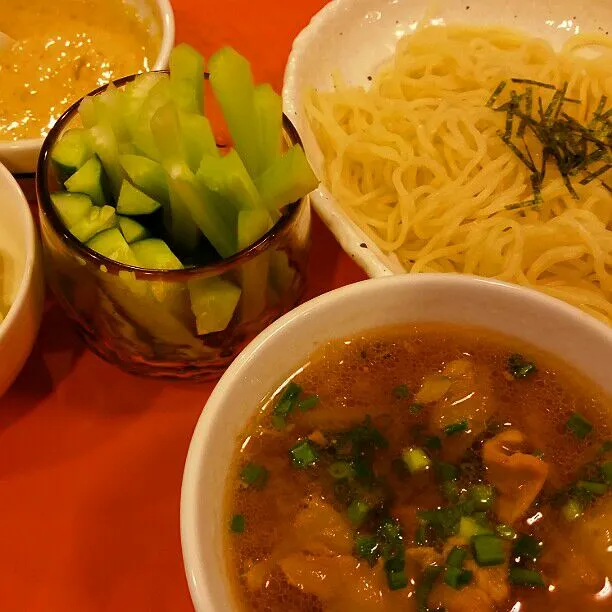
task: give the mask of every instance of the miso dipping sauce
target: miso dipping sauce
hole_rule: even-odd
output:
[[[14,44],[0,45],[0,140],[15,140],[44,136],[67,107],[83,95],[113,79],[150,69],[159,51],[161,36],[158,25],[151,19],[142,19],[132,4],[119,0],[29,0],[3,0],[0,15],[0,31],[14,40]]]

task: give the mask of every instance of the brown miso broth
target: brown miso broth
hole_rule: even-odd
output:
[[[238,610],[263,612],[388,612],[399,610],[422,612],[510,612],[612,610],[612,493],[612,402],[594,385],[557,358],[503,336],[471,328],[426,324],[417,326],[387,328],[326,344],[267,400],[239,441],[228,481],[226,508],[228,570]]]

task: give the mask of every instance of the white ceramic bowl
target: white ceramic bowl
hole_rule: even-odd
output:
[[[174,45],[175,28],[173,11],[169,0],[125,0],[135,6],[140,15],[147,17],[152,14],[154,27],[161,29],[161,40],[158,55],[151,69],[156,70],[167,69],[170,53]],[[14,141],[0,140],[0,160],[13,174],[31,174],[35,172],[39,153],[45,138],[31,138]]]
[[[546,39],[558,49],[570,35],[579,32],[612,32],[612,2],[605,0],[447,0],[433,3],[429,0],[333,0],[321,10],[295,40],[286,68],[283,92],[284,111],[295,126],[303,142],[305,151],[317,175],[321,178],[323,157],[303,111],[303,95],[306,88],[331,89],[331,73],[338,69],[349,83],[368,87],[368,79],[394,52],[398,40],[421,24],[465,23],[479,25],[502,24]],[[405,272],[403,268],[389,259],[376,245],[344,212],[325,187],[321,187],[311,195],[314,207],[337,238],[344,250],[372,277]]]
[[[181,496],[181,537],[187,578],[196,612],[229,612],[233,607],[226,575],[223,541],[228,526],[224,511],[226,479],[230,462],[240,435],[259,407],[260,401],[300,366],[319,345],[337,337],[357,335],[361,331],[381,326],[426,321],[476,326],[506,334],[558,355],[612,394],[612,329],[565,303],[532,290],[491,280],[468,276],[447,274],[422,274],[373,279],[342,288],[314,299],[284,316],[251,342],[222,377],[208,401],[195,429],[187,457]]]
[[[18,374],[30,353],[38,331],[43,307],[44,285],[39,246],[36,229],[27,200],[7,168],[0,164],[0,294],[9,298],[11,305],[7,315],[0,324],[0,397],[4,393]]]

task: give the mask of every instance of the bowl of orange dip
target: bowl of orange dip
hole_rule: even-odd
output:
[[[166,69],[174,38],[174,18],[169,0],[57,0],[51,2],[45,0],[3,0],[0,15],[0,161],[13,173],[33,173],[44,138],[59,116],[74,102],[88,92],[112,80],[142,71]]]

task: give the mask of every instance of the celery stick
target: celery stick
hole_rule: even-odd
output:
[[[97,122],[97,114],[93,98],[92,96],[88,96],[83,99],[79,105],[78,112],[82,123],[85,128],[90,128],[94,126]]]
[[[260,176],[256,179],[255,183],[265,206],[272,211],[276,211],[286,205],[295,202],[315,189],[319,183],[310,166],[300,145],[294,145],[277,160]]]
[[[123,112],[127,126],[132,124],[137,120],[144,103],[153,87],[161,81],[168,79],[167,75],[154,72],[148,72],[140,75],[133,81],[125,86],[124,91],[124,108]]]
[[[161,203],[165,206],[169,206],[169,196],[166,175],[162,166],[157,162],[146,157],[138,155],[121,155],[118,160],[131,182],[142,191],[155,200]]]
[[[270,252],[268,249],[242,265],[240,272],[242,292],[240,305],[241,311],[241,320],[246,321],[252,321],[265,309],[268,284],[268,279]],[[270,229],[272,221],[268,212],[264,210],[243,210],[238,214],[237,237],[239,250],[245,249],[254,243]]]
[[[207,188],[223,197],[237,210],[257,209],[262,207],[260,196],[241,159],[236,151],[232,150],[227,155],[217,158],[205,155],[198,171],[198,178]]]
[[[265,172],[280,155],[281,147],[282,123],[282,101],[280,97],[272,88],[269,84],[261,84],[256,87],[254,93],[254,101],[257,119],[257,129],[259,156],[261,165],[261,172]]]
[[[193,172],[197,171],[204,155],[207,154],[216,157],[220,156],[210,124],[207,118],[202,115],[191,113],[180,113],[179,118],[182,141],[185,153],[187,163]]]
[[[215,53],[209,60],[209,80],[226,122],[234,143],[234,147],[242,159],[252,178],[260,174],[261,164],[258,153],[257,122],[254,100],[254,84],[250,65],[247,60],[230,47],[224,47]]]
[[[111,127],[107,122],[95,124],[90,130],[93,149],[102,163],[105,173],[109,180],[110,188],[112,195],[116,198],[118,197],[124,176],[123,170],[119,162],[119,156],[117,140]]]
[[[169,173],[169,168],[186,166],[184,150],[182,145],[178,115],[175,105],[170,102],[157,109],[152,118],[150,128],[159,153],[163,168]],[[197,246],[198,238],[198,229],[187,206],[172,184],[170,184],[170,225],[168,229],[175,247],[180,248],[186,253],[192,253]]]
[[[178,109],[182,112],[203,114],[204,108],[204,58],[189,45],[182,43],[172,49],[169,61],[170,75],[170,85],[173,99]]]
[[[193,174],[185,163],[172,165],[168,169],[168,179],[171,193],[189,212],[193,220],[218,253],[225,258],[233,255],[236,251],[235,235],[232,227],[210,198],[207,198],[207,192],[201,188]]]
[[[188,285],[191,301],[191,307],[196,319],[196,325],[198,336],[225,330],[229,324],[240,298],[241,290],[232,283],[219,277],[200,279],[189,281]]]

